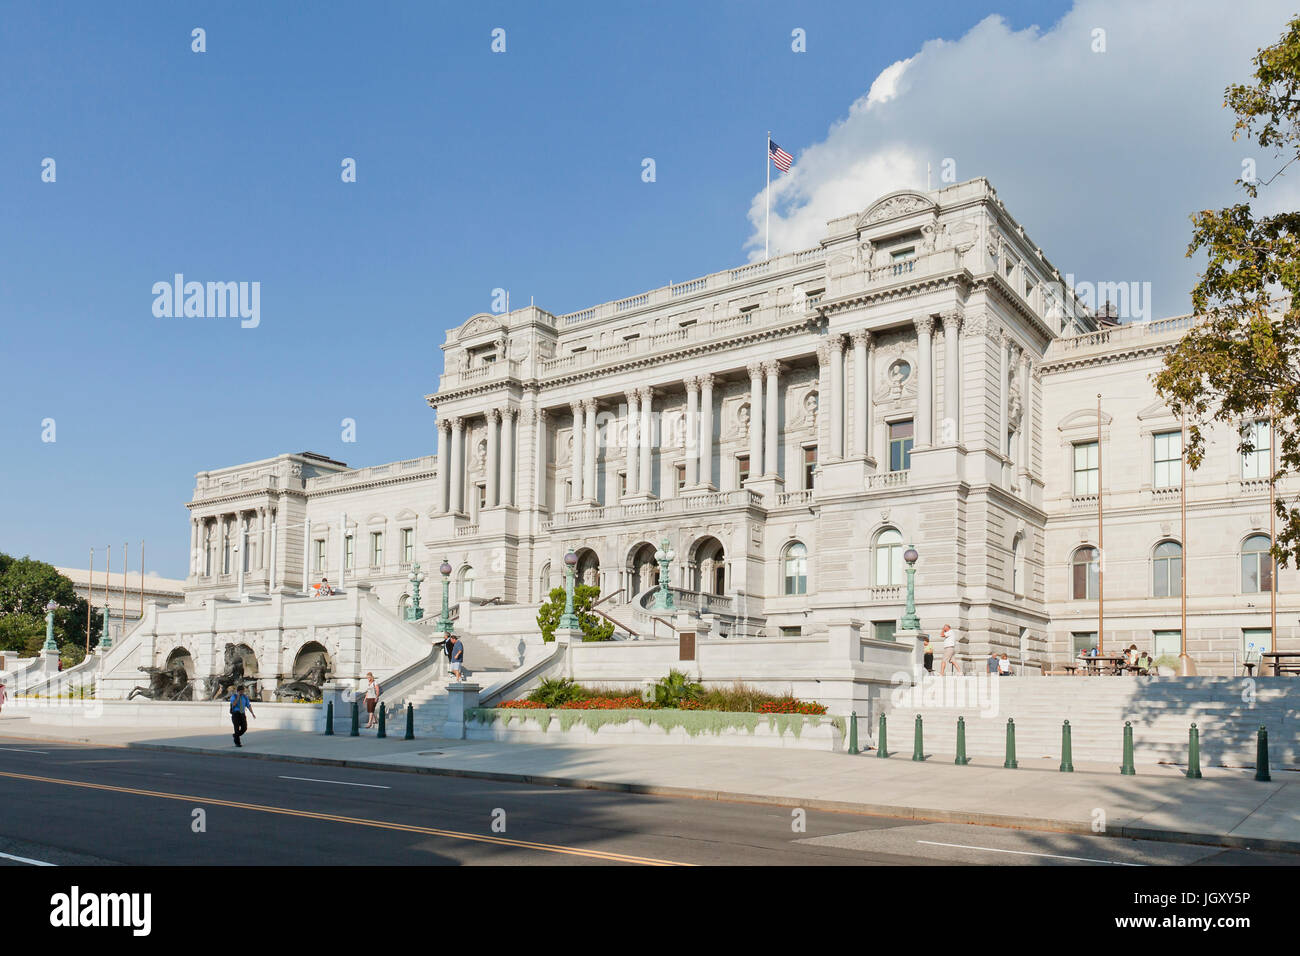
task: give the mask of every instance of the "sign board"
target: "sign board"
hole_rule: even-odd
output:
[[[679,661],[695,661],[695,653],[696,633],[692,631],[679,631]]]

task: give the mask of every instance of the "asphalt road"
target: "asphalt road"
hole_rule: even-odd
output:
[[[0,738],[0,866],[67,865],[506,865],[653,864],[736,865],[1027,865],[1031,866],[1234,865],[1298,865],[1298,855],[907,820],[815,811],[802,815],[802,830],[790,808],[635,795],[414,774]]]

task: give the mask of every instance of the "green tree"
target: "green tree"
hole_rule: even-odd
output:
[[[1275,429],[1276,481],[1300,470],[1300,298],[1300,212],[1285,211],[1259,216],[1252,202],[1289,165],[1300,158],[1300,17],[1290,22],[1278,43],[1257,52],[1253,83],[1228,86],[1224,105],[1236,114],[1233,139],[1247,138],[1279,160],[1280,168],[1264,183],[1245,171],[1237,182],[1248,200],[1219,210],[1205,210],[1193,216],[1193,237],[1186,255],[1205,254],[1208,261],[1192,293],[1194,313],[1203,318],[1166,357],[1155,388],[1172,407],[1186,411],[1189,426],[1187,460],[1193,469],[1203,461],[1207,444],[1203,428],[1215,421],[1236,430],[1249,421],[1273,419]],[[1276,504],[1281,523],[1273,553],[1284,566],[1300,546],[1300,509],[1279,497]],[[1241,453],[1255,450],[1248,432],[1238,432]]]
[[[18,559],[0,553],[0,646],[5,650],[31,653],[39,650],[44,641],[45,626],[44,617],[46,604],[53,599],[58,605],[54,621],[55,638],[61,650],[72,647],[84,648],[86,639],[87,601],[76,594],[73,582],[49,564],[26,557]],[[97,644],[102,626],[100,615],[91,615],[91,645]]]
[[[574,608],[578,618],[584,641],[607,641],[612,639],[614,625],[591,612],[592,605],[601,593],[598,586],[576,584],[574,591]],[[550,592],[549,600],[540,606],[537,621],[545,642],[554,641],[554,633],[564,612],[565,604],[565,588],[557,587]]]

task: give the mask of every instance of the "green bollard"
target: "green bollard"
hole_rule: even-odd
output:
[[[890,755],[887,749],[886,736],[886,715],[882,713],[879,719],[879,723],[878,740],[876,756],[879,758],[888,758]]]
[[[1016,759],[1015,736],[1015,727],[1013,718],[1008,718],[1006,737],[1006,757],[1004,763],[1004,769],[1014,769],[1018,768],[1018,763]]]
[[[1062,737],[1062,758],[1059,770],[1062,772],[1074,772],[1072,761],[1072,734],[1069,721],[1065,720],[1063,724]]]
[[[857,716],[856,711],[852,711],[849,720],[849,733],[848,752],[851,756],[859,754],[857,735]]]
[[[1133,733],[1131,721],[1126,721],[1123,733],[1123,756],[1120,771],[1121,775],[1135,775],[1134,760],[1134,750]]]
[[[1192,779],[1200,779],[1202,775],[1200,768],[1199,730],[1196,723],[1192,723],[1189,730],[1189,747],[1188,768],[1186,772],[1186,777]]]
[[[1269,768],[1268,735],[1265,725],[1260,725],[1257,738],[1257,766],[1254,780],[1268,782],[1272,779]]]
[[[413,723],[413,705],[408,702],[406,714],[406,728],[404,738],[406,740],[414,740]]]
[[[331,700],[327,702],[327,705],[325,735],[334,735],[333,723],[334,719],[333,701]]]
[[[912,761],[924,761],[923,733],[922,716],[918,713],[915,718],[914,727],[914,751]]]
[[[957,726],[956,751],[956,757],[954,761],[956,765],[968,765],[970,761],[966,754],[966,743],[964,717],[959,716]]]
[[[381,739],[386,738],[386,719],[385,704],[380,701],[378,716],[378,725],[377,738]]]
[[[359,736],[359,707],[355,699],[352,703],[350,736],[355,737]]]

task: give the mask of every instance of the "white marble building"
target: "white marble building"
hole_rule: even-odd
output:
[[[471,317],[445,337],[445,372],[426,401],[436,411],[437,453],[357,470],[317,454],[291,454],[200,473],[190,504],[192,555],[186,602],[239,592],[301,591],[319,579],[368,584],[383,606],[400,615],[411,596],[407,577],[415,560],[429,573],[423,605],[437,607],[437,564],[450,560],[456,600],[495,598],[524,612],[560,583],[565,550],[577,549],[583,579],[601,585],[607,611],[625,632],[648,637],[653,628],[640,604],[659,573],[652,554],[664,538],[678,554],[670,572],[680,603],[703,614],[717,636],[780,638],[821,634],[847,621],[861,621],[864,637],[889,640],[903,611],[903,548],[917,547],[917,602],[923,629],[951,623],[963,633],[963,657],[980,659],[993,647],[1032,667],[1068,660],[1098,630],[1097,535],[1097,394],[1101,393],[1100,452],[1105,560],[1101,575],[1106,647],[1178,648],[1181,542],[1178,422],[1157,400],[1149,377],[1191,320],[1183,318],[1112,327],[1085,311],[984,179],[933,190],[896,192],[830,224],[821,245],[558,316],[537,307]],[[1246,642],[1268,639],[1271,596],[1258,536],[1268,534],[1268,472],[1258,455],[1245,462],[1226,433],[1187,484],[1188,648],[1204,672],[1233,673]],[[1286,569],[1278,577],[1277,650],[1300,649],[1298,574]]]

